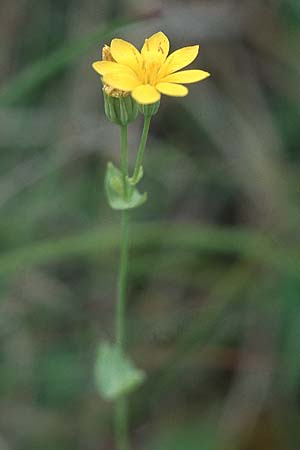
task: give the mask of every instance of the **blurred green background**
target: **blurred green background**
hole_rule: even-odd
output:
[[[300,245],[299,238],[300,168],[300,52],[300,4],[298,0],[202,0],[195,1],[153,0],[1,0],[0,31],[0,208],[0,244],[0,450],[113,450],[112,406],[99,397],[93,380],[94,361],[99,341],[112,338],[119,236],[119,214],[108,209],[102,184],[107,161],[119,162],[119,131],[104,117],[100,79],[91,69],[91,62],[99,58],[101,47],[113,37],[124,37],[140,47],[144,38],[161,29],[169,36],[173,48],[200,43],[201,53],[194,66],[212,72],[212,78],[190,87],[190,95],[183,99],[163,98],[159,114],[154,118],[146,154],[143,188],[150,195],[147,204],[132,214],[130,281],[128,313],[128,345],[131,356],[149,374],[146,383],[131,397],[131,437],[135,450],[300,450]],[[141,129],[141,120],[130,126],[130,154],[133,162]]]

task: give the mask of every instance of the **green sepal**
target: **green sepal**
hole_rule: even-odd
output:
[[[100,345],[96,361],[95,370],[95,380],[96,386],[104,399],[110,400],[114,400],[133,391],[142,384],[145,378],[145,372],[135,367],[133,363],[118,346],[105,342]]]
[[[124,210],[129,209],[136,208],[142,205],[147,199],[147,193],[142,194],[133,186],[128,177],[125,179],[126,185],[126,189],[124,189],[124,180],[121,171],[110,162],[109,162],[107,166],[105,177],[105,188],[107,196],[108,202],[111,208],[117,210]]]
[[[115,97],[108,95],[103,90],[104,102],[104,107],[105,113],[108,119],[112,122],[122,126],[125,126],[132,122],[137,118],[138,112],[138,106],[134,99],[129,95],[122,97]]]
[[[146,116],[151,116],[155,115],[158,111],[160,106],[160,101],[158,101],[158,102],[150,104],[142,105],[144,104],[139,104],[138,107],[139,111]]]

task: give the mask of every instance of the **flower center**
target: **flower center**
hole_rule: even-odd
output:
[[[158,58],[147,58],[147,59],[143,61],[142,68],[142,80],[144,84],[149,84],[153,86],[157,83],[158,77],[158,73],[161,66],[161,62],[156,59]]]

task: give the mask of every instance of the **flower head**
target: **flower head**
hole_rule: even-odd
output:
[[[93,63],[93,69],[102,76],[105,91],[109,96],[109,90],[113,91],[116,90],[123,95],[130,93],[137,102],[145,105],[155,103],[159,101],[162,94],[179,97],[184,96],[188,94],[188,89],[182,84],[197,82],[206,79],[210,74],[202,70],[180,70],[193,62],[197,56],[199,51],[199,45],[190,46],[179,49],[169,55],[169,41],[166,35],[162,32],[158,32],[145,40],[141,53],[133,44],[121,39],[112,39],[110,46],[105,46],[103,50],[102,61],[97,61]]]

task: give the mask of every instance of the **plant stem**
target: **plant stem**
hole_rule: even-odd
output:
[[[127,126],[121,126],[121,168],[123,177],[124,193],[126,198],[128,194],[127,189],[127,187],[126,178],[128,174],[128,165],[127,144]]]
[[[130,450],[130,447],[128,433],[128,400],[126,396],[122,396],[116,401],[115,410],[115,426],[116,450]]]
[[[126,300],[127,279],[128,265],[129,235],[129,210],[122,210],[121,227],[121,238],[120,261],[117,287],[118,291],[117,296],[116,321],[116,343],[120,350],[123,351],[125,343],[125,322]],[[127,397],[123,395],[121,398],[117,399],[115,407],[115,428],[116,444],[117,450],[129,450],[128,427],[128,410]],[[121,126],[121,164],[124,186],[125,197],[127,194],[127,187],[126,178],[128,174],[127,138],[127,126]]]
[[[144,122],[142,134],[140,144],[138,151],[136,162],[133,175],[132,178],[134,183],[137,181],[140,170],[140,168],[142,165],[144,154],[146,144],[151,120],[152,115],[145,115],[144,118]]]
[[[121,233],[121,243],[120,262],[118,280],[118,296],[117,300],[116,321],[116,342],[119,347],[123,350],[124,346],[125,334],[125,318],[126,298],[127,276],[128,261],[129,233],[129,223],[128,210],[122,210]]]

